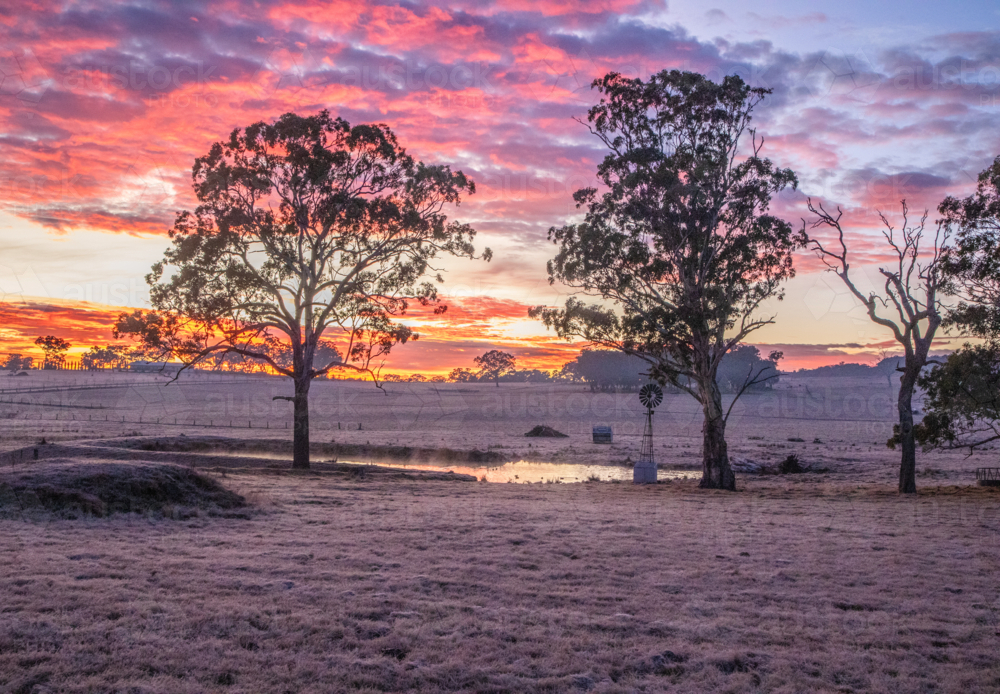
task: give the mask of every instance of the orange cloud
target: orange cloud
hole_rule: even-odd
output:
[[[67,340],[72,344],[70,355],[86,352],[92,345],[105,345],[113,342],[111,333],[113,324],[122,309],[114,307],[84,302],[73,302],[33,299],[26,299],[16,303],[0,302],[0,323],[4,326],[0,331],[0,351],[7,353],[20,353],[40,358],[43,352],[33,344],[38,336],[55,335]]]

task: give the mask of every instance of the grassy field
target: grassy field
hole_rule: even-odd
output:
[[[0,522],[0,692],[638,691],[721,692],[996,692],[1000,687],[1000,601],[996,578],[1000,560],[1000,492],[971,486],[976,465],[994,464],[995,452],[926,454],[918,461],[920,495],[906,499],[894,494],[897,456],[882,445],[891,427],[890,388],[876,384],[785,379],[779,392],[748,398],[732,415],[731,454],[771,464],[792,452],[817,471],[801,475],[739,475],[737,494],[700,491],[692,480],[645,487],[614,483],[514,485],[352,473],[322,465],[309,474],[289,474],[281,462],[215,456],[201,465],[179,454],[133,451],[124,465],[191,463],[248,501],[245,512],[228,516],[194,508],[92,517],[11,509]],[[398,385],[384,396],[367,384],[319,383],[314,418],[317,442],[493,451],[509,459],[606,464],[635,458],[641,433],[626,426],[642,421],[635,395],[594,395],[572,386]],[[0,434],[7,451],[45,438],[73,445],[123,434],[284,440],[287,403],[269,400],[288,389],[276,379],[202,379],[163,388],[147,377],[40,374],[12,380],[21,389],[112,385],[116,388],[2,394],[0,399],[34,398],[35,404],[0,404]],[[671,395],[657,414],[657,453],[667,466],[689,467],[698,463],[699,423],[693,403]],[[56,475],[61,466],[109,465],[98,454],[66,460],[41,448],[41,461],[1,458],[0,484],[24,473]],[[592,424],[613,424],[617,435],[613,448],[587,442]],[[567,439],[531,440],[522,435],[537,423],[571,434]],[[168,423],[171,418],[214,421],[210,428]],[[227,420],[248,419],[254,429],[219,427]]]
[[[382,392],[370,384],[350,381],[315,382],[310,403],[313,442],[498,451],[510,459],[598,464],[621,463],[637,457],[644,416],[635,393],[596,394],[579,385],[513,384],[387,384]],[[287,379],[263,376],[197,375],[166,386],[166,378],[142,375],[36,371],[24,378],[1,377],[10,385],[0,384],[0,444],[10,449],[40,440],[63,441],[130,434],[155,435],[214,435],[280,439],[289,439],[290,404],[272,397],[291,393]],[[735,406],[727,429],[731,456],[772,464],[794,452],[807,464],[848,474],[851,479],[889,483],[897,474],[898,454],[884,448],[894,422],[894,389],[883,381],[783,377],[775,391],[746,395]],[[654,420],[658,461],[668,467],[697,467],[700,463],[701,417],[698,405],[688,395],[667,395]],[[998,454],[990,449],[969,457],[965,451],[923,454],[918,464],[922,474],[939,483],[968,484],[977,466],[992,464]],[[615,429],[615,445],[602,446],[590,443],[591,427],[607,423]],[[522,435],[539,423],[569,434],[568,439],[528,439]]]

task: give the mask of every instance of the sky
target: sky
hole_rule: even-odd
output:
[[[641,79],[663,69],[696,70],[716,80],[729,73],[774,91],[756,110],[754,125],[765,140],[764,155],[797,173],[800,185],[771,202],[776,213],[800,226],[808,197],[843,208],[855,270],[863,287],[877,283],[878,265],[889,261],[879,230],[878,210],[897,223],[901,199],[916,213],[935,207],[945,195],[965,195],[1000,150],[1000,7],[994,2],[809,2],[661,2],[656,0],[389,2],[14,2],[0,5],[0,350],[30,352],[36,335],[53,333],[71,340],[75,353],[110,340],[110,325],[122,309],[148,306],[144,275],[162,256],[175,213],[196,206],[190,183],[191,163],[232,130],[291,111],[307,115],[325,108],[353,123],[386,122],[416,158],[464,170],[478,190],[450,214],[478,229],[477,245],[493,248],[493,262],[449,261],[442,291],[450,310],[442,316],[412,315],[422,339],[395,350],[387,371],[437,373],[472,365],[473,357],[495,347],[514,352],[523,368],[556,368],[581,348],[561,341],[525,315],[529,306],[562,304],[569,291],[548,282],[544,263],[556,253],[545,233],[574,219],[573,190],[594,184],[601,144],[578,121],[597,100],[589,83],[610,70]],[[784,352],[783,369],[874,359],[894,344],[809,252],[796,255],[797,276],[786,285],[784,300],[763,307],[775,320],[748,341]],[[941,339],[940,350],[955,345],[956,339]]]

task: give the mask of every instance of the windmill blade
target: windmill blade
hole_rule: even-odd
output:
[[[663,396],[662,389],[656,384],[651,383],[645,385],[640,389],[639,396],[640,402],[649,410],[655,409],[662,401]]]

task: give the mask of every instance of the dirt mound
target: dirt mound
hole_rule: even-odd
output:
[[[222,487],[217,481],[186,467],[165,464],[89,463],[53,461],[45,464],[4,473],[0,478],[0,515],[31,510],[45,510],[67,517],[75,517],[81,514],[101,517],[117,513],[159,513],[175,517],[189,515],[191,509],[205,509],[211,515],[246,506],[242,497]]]
[[[527,437],[538,437],[561,438],[565,438],[569,436],[556,430],[551,427],[543,425],[538,425],[524,435]]]

